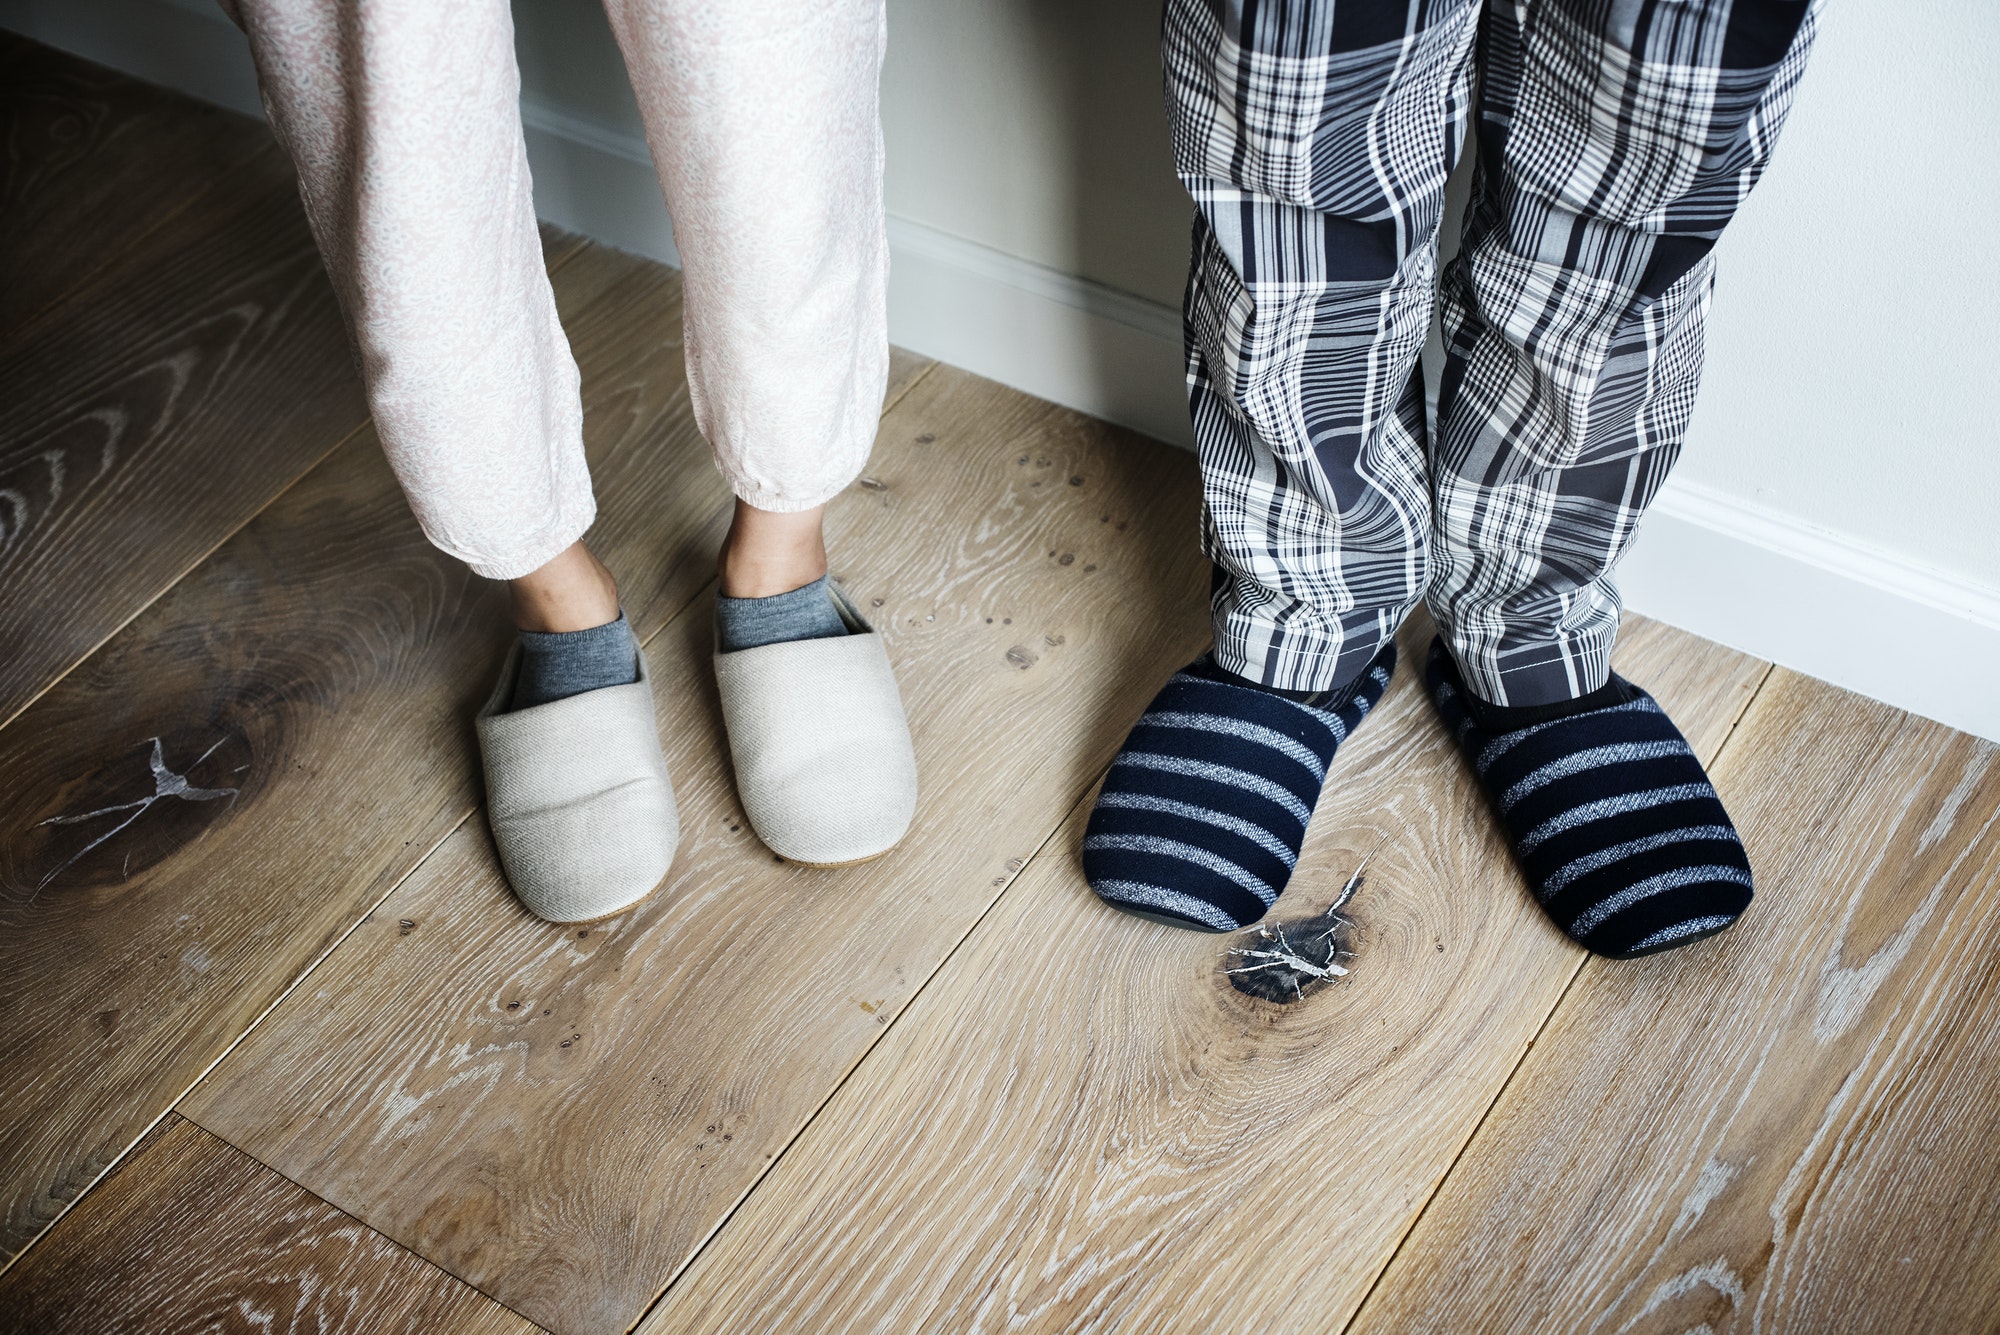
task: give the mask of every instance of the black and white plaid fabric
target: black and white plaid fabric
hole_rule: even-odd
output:
[[[1196,204],[1193,261],[1185,308],[1191,405],[1204,470],[1204,546],[1215,562],[1216,660],[1228,670],[1283,689],[1326,690],[1356,677],[1418,599],[1426,597],[1472,688],[1495,704],[1532,705],[1574,698],[1604,684],[1620,609],[1610,572],[1678,453],[1698,381],[1715,239],[1764,168],[1812,42],[1817,0],[1310,0],[1167,0],[1163,44],[1176,165]],[[1460,254],[1440,277],[1435,252],[1446,181],[1477,111],[1478,168]],[[1439,301],[1446,352],[1434,431],[1427,422],[1419,354]]]

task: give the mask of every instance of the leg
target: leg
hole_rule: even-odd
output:
[[[1426,431],[1418,360],[1433,310],[1435,243],[1446,179],[1458,155],[1469,110],[1476,3],[1366,0],[1269,7],[1250,0],[1173,0],[1164,25],[1170,113],[1178,172],[1197,205],[1186,313],[1191,408],[1203,465],[1205,546],[1219,570],[1214,598],[1218,665],[1258,683],[1302,692],[1334,689],[1357,678],[1423,591],[1429,502],[1423,453]]]
[[[378,435],[419,522],[433,543],[487,577],[510,580],[521,641],[477,723],[494,837],[512,886],[534,912],[560,921],[602,916],[635,902],[664,878],[676,845],[676,818],[648,692],[610,575],[579,541],[596,513],[582,443],[578,378],[546,278],[521,132],[512,28],[504,0],[439,8],[413,0],[235,0],[233,15],[249,35],[270,122],[297,165],[306,212],[351,327]]]
[[[1709,0],[1693,5],[1638,1],[1611,9],[1567,3],[1491,9],[1484,30],[1479,173],[1459,256],[1441,282],[1446,351],[1433,470],[1431,606],[1471,687],[1495,705],[1537,706],[1579,697],[1605,684],[1620,608],[1610,573],[1678,454],[1697,387],[1713,268],[1710,248],[1767,163],[1811,41],[1806,0]]]
[[[914,752],[881,638],[828,578],[822,507],[860,474],[878,429],[887,372],[886,246],[878,88],[885,33],[883,0],[605,0],[636,92],[684,265],[688,372],[695,415],[739,501],[720,559],[716,669],[739,795],[759,837],[788,860],[825,865],[867,860],[897,844],[915,812]]]
[[[1429,495],[1419,356],[1433,310],[1434,253],[1444,191],[1469,111],[1476,0],[1329,0],[1285,7],[1245,0],[1169,0],[1164,27],[1169,110],[1178,170],[1195,201],[1194,252],[1185,310],[1191,407],[1203,467],[1205,548],[1215,563],[1215,653],[1177,676],[1147,710],[1114,763],[1085,838],[1085,873],[1111,903],[1223,931],[1259,918],[1286,884],[1335,748],[1381,693],[1393,665],[1392,633],[1423,588]]]
[[[298,167],[306,213],[350,322],[378,434],[421,525],[434,543],[487,577],[510,579],[536,571],[576,542],[595,514],[582,446],[578,378],[546,279],[518,115],[518,80],[507,8],[496,0],[447,10],[407,0],[237,0],[235,11],[251,41],[269,120]]]
[[[878,90],[885,26],[882,0],[775,0],[717,5],[677,0],[607,0],[607,10],[630,72],[684,265],[688,372],[696,418],[741,504],[722,561],[725,595],[752,596],[765,582],[736,580],[755,568],[791,590],[826,574],[817,511],[859,474],[876,436],[887,372],[886,303],[887,253]],[[759,522],[749,511],[813,515],[805,543],[798,524]]]
[[[1607,955],[1648,953],[1722,929],[1748,905],[1751,875],[1739,841],[1700,765],[1649,695],[1611,675],[1609,659],[1621,609],[1610,573],[1678,453],[1697,385],[1715,239],[1766,165],[1810,44],[1814,21],[1805,0],[1715,0],[1693,5],[1641,1],[1608,9],[1569,4],[1493,8],[1484,27],[1479,177],[1461,256],[1442,283],[1447,353],[1434,458],[1432,607],[1449,648],[1432,652],[1432,691],[1493,795],[1541,901],[1570,935]]]
[[[558,321],[542,258],[518,116],[518,82],[507,10],[493,2],[452,11],[449,22],[431,7],[388,0],[240,0],[235,15],[251,39],[269,120],[297,164],[307,216],[349,318],[378,435],[419,522],[434,543],[485,576],[511,580],[517,625],[532,632],[575,631],[612,621],[619,615],[615,582],[578,540],[596,514],[582,444],[577,372]]]

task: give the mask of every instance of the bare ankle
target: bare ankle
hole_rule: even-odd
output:
[[[721,592],[726,597],[747,598],[768,597],[801,587],[823,577],[828,571],[823,528],[824,507],[786,513],[761,510],[738,499],[728,535],[719,554],[718,568]]]
[[[620,614],[617,584],[609,571],[580,540],[528,575],[509,581],[513,618],[519,630],[557,632],[583,630],[615,621]]]

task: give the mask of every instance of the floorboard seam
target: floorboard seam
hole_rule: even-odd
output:
[[[1719,764],[1741,725],[1769,682],[1776,669],[1776,664],[1767,662],[1755,686],[1731,721],[1730,728],[1717,748],[1707,767],[1711,770]]]
[[[364,1219],[325,1197],[234,1142],[186,1112],[173,1109],[165,1116],[176,1116],[278,1178],[291,1185],[332,1210],[394,1246],[397,1250],[417,1259],[525,1322],[535,1330],[547,1332],[547,1328],[541,1326],[493,1295],[369,1223]]]
[[[782,1148],[744,1189],[735,1203],[721,1215],[701,1241],[674,1270],[654,1298],[626,1328],[630,1335],[660,1306],[673,1288],[802,1138],[858,1070],[867,1062],[880,1044],[916,1006],[924,993],[945,971],[990,914],[1024,877],[1046,849],[1068,826],[1079,809],[1090,800],[1109,765],[1108,761],[1072,805],[1064,810],[1059,819],[964,932],[880,1032],[800,1124]]]
[[[566,246],[554,259],[545,261],[547,272],[551,278],[562,268],[574,259],[592,244],[589,237],[559,229],[559,233]]]
[[[1388,1257],[1377,1272],[1360,1301],[1340,1328],[1341,1335],[1351,1329],[1400,1256],[1408,1241],[1490,1118],[1492,1112],[1515,1081],[1527,1059],[1568,996],[1589,961],[1587,954],[1573,969],[1570,977],[1532,1036],[1522,1048],[1488,1104],[1465,1137],[1452,1159],[1398,1238]]]
[[[882,414],[883,420],[941,364],[934,358],[929,360],[914,378],[898,393],[891,399],[886,400]]]
[[[0,1278],[21,1258],[50,1234],[65,1216],[97,1188],[167,1116],[177,1115],[200,1126],[199,1122],[181,1110],[181,1105],[193,1091],[253,1033],[255,1029],[338,949],[359,926],[370,916],[464,824],[471,811],[457,819],[421,857],[316,957],[181,1091],[134,1136],[131,1141],[24,1246],[0,1268]]]
[[[361,421],[310,462],[232,529],[222,535],[208,548],[194,555],[180,571],[68,666],[54,676],[0,723],[0,729],[7,727],[130,626],[287,494],[312,474],[336,453],[353,441],[372,424],[372,415],[364,415]]]

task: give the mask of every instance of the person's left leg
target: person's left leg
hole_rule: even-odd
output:
[[[1202,930],[1233,930],[1261,918],[1287,886],[1336,751],[1385,690],[1395,663],[1394,631],[1424,590],[1428,497],[1420,352],[1434,311],[1436,238],[1446,185],[1469,119],[1478,0],[1323,0],[1282,6],[1244,0],[1168,0],[1162,30],[1175,165],[1197,209],[1185,315],[1190,406],[1204,479],[1203,548],[1217,566],[1211,598],[1216,647],[1169,680],[1134,724],[1099,793],[1083,842],[1083,872],[1093,891],[1114,907]]]
[[[725,594],[738,594],[735,579],[752,571],[795,587],[826,574],[818,511],[860,474],[876,435],[887,374],[886,295],[887,256],[878,96],[884,18],[881,0],[776,0],[718,5],[679,0],[605,0],[633,83],[683,263],[687,370],[696,420],[745,513],[796,514],[808,519],[790,526],[737,522],[724,548]]]
[[[887,253],[878,90],[885,35],[883,0],[605,0],[628,68],[683,261],[687,369],[695,418],[739,500],[720,556],[716,664],[740,794],[754,827],[769,846],[794,861],[829,865],[875,857],[900,839],[914,812],[915,772],[909,736],[882,642],[829,577],[822,522],[824,505],[860,474],[878,429],[887,376],[886,295]]]
[[[1563,931],[1596,952],[1624,957],[1684,944],[1727,927],[1750,902],[1751,871],[1737,835],[1697,758],[1652,698],[1609,670],[1621,606],[1610,574],[1678,454],[1699,379],[1715,239],[1765,167],[1806,58],[1815,24],[1809,0],[1634,1],[1606,7],[1569,1],[1528,7],[1491,6],[1484,20],[1478,176],[1460,255],[1440,284],[1447,356],[1432,454],[1432,570],[1428,598],[1442,633],[1427,668],[1434,700],[1487,787],[1538,898]]]

